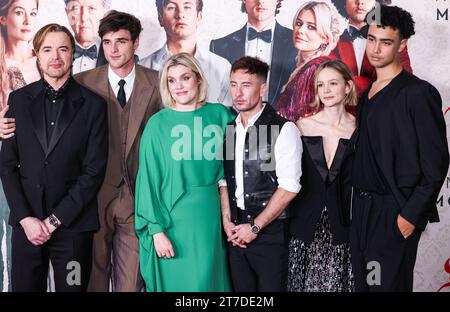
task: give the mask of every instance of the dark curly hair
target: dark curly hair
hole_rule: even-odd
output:
[[[345,8],[346,2],[348,0],[331,0],[331,1],[335,6],[338,11],[344,18],[348,18],[349,17],[347,13]],[[387,5],[391,4],[392,1],[390,0],[375,0],[381,5]]]
[[[395,30],[399,30],[402,39],[408,39],[415,34],[415,22],[411,14],[399,7],[395,6],[380,5],[380,20],[374,22],[378,25],[382,27],[390,27]],[[374,10],[367,15],[374,14]]]
[[[282,1],[284,0],[278,0],[278,2],[276,8],[275,15],[279,13],[280,11],[281,5],[282,7]],[[245,4],[242,0],[241,8],[241,12],[246,13],[247,13],[245,5]]]

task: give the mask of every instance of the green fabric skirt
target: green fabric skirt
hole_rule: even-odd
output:
[[[221,221],[220,201],[217,184],[210,186],[190,187],[175,204],[170,213],[172,222],[170,227],[165,233],[171,241],[174,249],[175,257],[170,259],[158,258],[153,245],[147,250],[141,247],[141,265],[147,291],[153,292],[157,291],[172,292],[215,292],[230,291],[231,287],[226,250],[226,243],[223,236]]]

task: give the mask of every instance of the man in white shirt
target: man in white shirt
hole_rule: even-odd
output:
[[[130,14],[112,11],[100,21],[99,32],[108,64],[76,75],[75,80],[103,97],[108,103],[109,144],[108,161],[104,182],[98,196],[100,223],[100,229],[94,236],[92,269],[88,291],[108,291],[111,277],[113,291],[142,291],[143,281],[140,275],[139,262],[139,242],[134,230],[134,199],[135,183],[138,167],[138,154],[141,135],[149,118],[162,107],[159,91],[159,80],[157,72],[134,63],[134,54],[139,45],[139,35],[142,29],[139,20]]]
[[[258,59],[251,57],[242,57],[231,66],[230,90],[235,108],[240,112],[233,125],[228,128],[224,146],[225,152],[224,168],[225,178],[219,182],[220,188],[223,226],[228,238],[230,264],[233,286],[236,291],[286,291],[288,246],[286,222],[290,215],[289,205],[300,190],[302,144],[299,131],[295,124],[279,116],[271,106],[261,101],[268,88],[266,82],[269,66]]]
[[[160,24],[164,29],[166,33],[167,41],[162,48],[141,60],[140,64],[144,66],[158,71],[162,70],[165,63],[171,56],[183,52],[188,53],[194,56],[200,64],[208,83],[208,91],[207,102],[221,103],[227,106],[231,106],[231,99],[229,95],[229,81],[230,63],[225,59],[214,54],[202,47],[197,42],[197,30],[202,20],[202,16],[203,0],[156,0],[156,4],[158,12],[158,19]]]
[[[269,92],[265,94],[263,100],[268,102],[273,108],[277,109],[277,102],[283,86],[287,82],[290,75],[296,66],[295,59],[297,52],[293,45],[292,34],[292,30],[282,26],[277,22],[275,17],[281,7],[282,0],[242,0],[241,11],[247,14],[248,22],[239,30],[219,39],[212,40],[210,44],[210,51],[227,59],[230,63],[234,63],[238,59],[244,55],[256,57],[270,65],[270,70],[267,83],[269,87]]]
[[[106,61],[101,51],[100,39],[98,35],[98,31],[100,20],[109,9],[110,7],[111,0],[64,0],[66,5],[66,12],[69,23],[73,31],[76,42],[76,49],[74,53],[74,60],[72,70],[73,74],[92,69],[98,66],[106,64]]]

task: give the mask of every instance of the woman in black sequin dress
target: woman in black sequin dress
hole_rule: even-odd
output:
[[[346,111],[345,105],[356,105],[356,91],[354,81],[350,71],[346,65],[339,61],[327,61],[318,68],[315,79],[316,104],[319,108],[319,112],[312,116],[300,119],[297,124],[302,134],[303,144],[301,190],[294,206],[295,212],[290,224],[290,232],[292,236],[289,247],[288,291],[326,291],[339,292],[350,291],[354,289],[349,246],[349,228],[351,193],[350,177],[353,151],[351,138],[356,126],[354,117]]]

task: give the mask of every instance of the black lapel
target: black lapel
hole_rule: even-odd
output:
[[[276,107],[276,103],[273,103],[275,99],[277,94],[279,94],[283,85],[281,80],[283,76],[283,72],[289,68],[291,61],[289,58],[291,58],[292,47],[292,35],[287,35],[288,33],[277,21],[274,29],[273,44],[273,49],[271,65],[270,71],[269,94],[269,102],[271,106]],[[290,68],[292,72],[295,68]],[[287,73],[290,75],[291,72]]]
[[[397,76],[393,78],[391,82],[382,89],[369,100],[367,100],[371,102],[370,105],[375,105],[368,114],[367,117],[367,124],[368,128],[369,136],[373,136],[373,129],[376,129],[385,122],[386,112],[390,110],[390,106],[392,105],[392,101],[380,101],[379,99],[380,97],[391,98],[396,98],[398,90],[400,90],[405,78],[408,73],[403,69]],[[369,92],[371,87],[367,90],[367,97]],[[385,95],[391,93],[391,97]],[[393,90],[394,94],[392,94]],[[376,114],[373,112],[377,112]]]
[[[339,40],[353,41],[352,40],[352,39],[348,31],[348,29],[346,29],[342,34]]]
[[[65,96],[65,99],[59,115],[56,122],[55,128],[52,135],[49,146],[47,150],[46,157],[50,154],[57,144],[64,132],[67,128],[72,120],[79,110],[85,99],[82,97],[80,87],[76,81],[72,77],[72,80]]]
[[[45,119],[44,96],[44,88],[43,81],[42,79],[35,84],[29,86],[33,88],[30,91],[29,98],[29,102],[28,109],[35,133],[42,148],[45,154],[47,147],[47,143],[46,132]]]
[[[339,173],[342,165],[347,157],[352,154],[352,149],[350,145],[351,144],[351,140],[349,139],[345,139],[341,138],[338,143],[338,145],[331,165],[329,169],[328,179],[328,183],[331,184],[335,180]]]
[[[326,161],[323,148],[323,137],[319,136],[301,136],[304,147],[308,152],[311,159],[315,165],[317,171],[320,175],[323,181],[327,182],[328,170]]]
[[[230,39],[229,42],[229,47],[228,47],[230,55],[231,64],[233,64],[236,60],[245,55],[245,46],[247,31],[247,24],[245,24],[241,29],[232,34]]]

